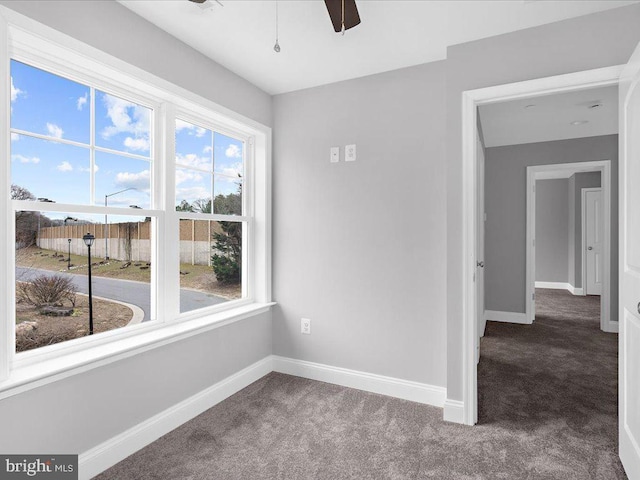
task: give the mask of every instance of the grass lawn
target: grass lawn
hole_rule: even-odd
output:
[[[46,250],[36,247],[29,247],[16,251],[16,266],[41,269],[87,275],[87,257],[71,254],[71,270],[67,270],[67,262],[68,254],[64,254],[50,250]],[[223,285],[217,282],[212,267],[205,265],[180,264],[180,288],[188,288],[209,293],[228,299],[234,299],[241,298],[241,285]],[[102,258],[92,258],[92,275],[113,278],[145,282],[150,282],[150,269],[146,262],[132,262],[128,267],[124,268],[125,262],[112,259],[106,261]]]

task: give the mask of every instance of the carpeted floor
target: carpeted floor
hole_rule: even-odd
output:
[[[479,369],[480,425],[469,427],[442,422],[442,409],[281,374],[272,373],[111,468],[97,478],[102,480],[189,479],[251,480],[266,479],[436,479],[440,480],[519,479],[626,479],[617,457],[617,335],[602,333],[598,327],[598,297],[576,297],[561,291],[539,290],[538,295],[538,315],[533,326],[489,323],[482,343]]]

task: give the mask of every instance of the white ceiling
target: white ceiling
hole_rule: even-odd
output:
[[[363,23],[341,35],[334,33],[323,0],[279,0],[279,42],[282,49],[279,54],[272,51],[275,40],[275,0],[222,0],[222,8],[212,0],[208,0],[204,8],[186,0],[145,1],[141,0],[118,0],[121,4],[178,38],[202,53],[271,94],[277,94],[419,64],[445,59],[447,46],[505,33],[635,3],[639,1],[589,0],[576,1],[564,0],[441,1],[411,0],[356,0]]]
[[[479,111],[483,134],[486,147],[491,147],[596,136],[618,133],[618,86],[609,86],[567,93],[543,96],[521,100],[517,100],[480,106]],[[573,125],[572,122],[586,122],[578,125]],[[595,104],[601,104],[596,108],[588,108]]]

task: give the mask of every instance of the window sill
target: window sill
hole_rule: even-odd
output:
[[[61,355],[49,360],[13,368],[7,380],[0,382],[0,400],[46,384],[133,356],[152,349],[156,348],[257,315],[267,312],[276,303],[253,303],[230,310],[190,320],[168,324],[156,329],[83,350]]]

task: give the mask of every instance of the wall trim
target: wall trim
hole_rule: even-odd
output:
[[[462,398],[464,410],[464,423],[470,425],[477,423],[477,409],[478,403],[476,350],[479,339],[477,312],[475,308],[477,300],[475,281],[477,260],[476,256],[477,218],[477,161],[476,154],[477,132],[477,109],[479,105],[519,99],[526,99],[544,95],[581,90],[600,86],[617,85],[624,65],[615,66],[577,72],[470,90],[462,92],[462,182],[460,186],[462,195],[462,243],[459,253],[462,263],[462,281],[460,286],[463,318],[460,338],[453,340],[462,344]],[[448,363],[448,378],[457,378],[459,361]],[[526,298],[527,311],[531,311],[531,291]],[[603,297],[603,303],[608,302],[607,298]],[[527,277],[527,282],[535,276]],[[529,285],[535,285],[532,279]]]
[[[180,402],[89,450],[79,455],[79,479],[90,479],[188,421],[224,400],[272,371],[272,358],[268,356],[192,396]]]
[[[526,313],[516,312],[511,312],[499,311],[485,310],[485,320],[490,321],[502,322],[506,323],[525,324],[532,324],[533,322],[528,319]]]
[[[575,287],[569,284],[569,292],[577,296],[583,296],[585,295],[584,290],[583,288]]]
[[[446,399],[446,388],[422,383],[299,360],[270,355],[255,363],[121,433],[79,455],[79,480],[90,479],[209,409],[273,371],[407,400],[438,407],[445,407],[444,419],[451,422],[463,423],[463,402]]]
[[[444,421],[463,424],[464,422],[464,402],[456,400],[446,399],[444,407],[444,413],[443,417]]]
[[[579,296],[584,296],[584,292],[583,288],[575,287],[569,283],[561,282],[551,282],[535,281],[535,288],[556,289],[566,290],[574,295]]]
[[[273,370],[277,372],[301,377],[388,396],[444,408],[446,396],[446,388],[417,382],[332,366],[277,356],[273,356]]]

